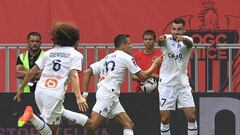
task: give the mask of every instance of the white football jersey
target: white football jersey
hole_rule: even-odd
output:
[[[62,99],[64,98],[65,91],[64,87],[69,75],[69,72],[73,69],[80,71],[82,70],[82,67],[83,55],[72,47],[54,47],[54,48],[47,51],[46,51],[40,59],[36,61],[36,65],[42,70],[42,74],[37,84],[37,89],[44,91],[45,95],[53,96],[57,98]]]
[[[120,87],[123,82],[126,71],[128,70],[133,74],[134,74],[138,73],[141,69],[136,63],[133,57],[123,51],[117,50],[114,52],[109,54],[99,61],[90,65],[91,69],[92,69],[93,75],[100,75],[98,85],[97,83],[98,88],[102,86],[106,87],[107,88],[116,90],[119,94],[120,92]]]
[[[187,74],[187,70],[188,64],[190,57],[192,48],[187,48],[187,47],[182,41],[180,42],[176,42],[171,34],[167,34],[166,37],[166,41],[164,45],[162,46],[162,50],[164,55],[162,64],[160,70],[160,80],[159,78],[160,84],[171,86],[179,85],[183,85],[185,86],[189,85],[189,80]],[[193,41],[194,40],[190,37],[186,36],[183,37],[190,39],[189,40]]]

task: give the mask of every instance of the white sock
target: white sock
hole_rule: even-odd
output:
[[[188,135],[197,135],[198,129],[197,122],[195,121],[196,122],[191,123],[193,122],[188,122]]]
[[[29,120],[34,126],[41,134],[42,135],[52,135],[52,132],[49,126],[43,121],[34,114],[33,113],[33,118],[32,118]]]
[[[161,135],[170,135],[170,129],[169,124],[167,124],[165,125],[161,123],[160,132],[161,130]]]
[[[131,129],[124,129],[123,131],[123,135],[134,135],[133,132],[133,130]]]
[[[87,116],[80,113],[78,113],[68,110],[64,110],[63,112],[63,116],[69,120],[75,122],[77,124],[79,124],[83,126],[83,128],[86,123],[88,119],[88,117]]]

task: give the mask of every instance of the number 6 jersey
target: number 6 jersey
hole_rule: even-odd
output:
[[[81,53],[77,51],[72,47],[59,47],[57,46],[45,52],[41,59],[40,59],[36,61],[36,65],[42,70],[42,74],[39,81],[38,81],[36,90],[40,90],[44,92],[44,94],[55,97],[59,99],[63,99],[64,97],[65,91],[64,87],[66,82],[68,78],[69,72],[73,69],[80,71],[82,70],[82,65],[83,57]]]

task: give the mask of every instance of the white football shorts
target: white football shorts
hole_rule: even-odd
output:
[[[96,102],[92,110],[93,111],[98,113],[104,117],[107,118],[111,119],[113,118],[120,113],[125,112],[125,111],[120,102],[118,98],[119,97],[115,90],[110,90],[107,88],[102,86],[97,90],[96,95]]]
[[[51,96],[45,94],[40,90],[36,89],[35,94],[35,100],[38,107],[41,113],[41,116],[46,123],[50,125],[59,125],[61,121],[61,117],[64,109],[63,103],[64,101]]]
[[[161,83],[158,87],[159,91],[159,100],[160,110],[175,110],[177,106],[177,108],[182,108],[195,107],[195,106],[191,90],[193,89],[189,86],[182,87],[180,88],[175,86],[171,86],[161,85]]]

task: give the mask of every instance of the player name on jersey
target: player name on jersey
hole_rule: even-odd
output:
[[[49,55],[50,58],[55,57],[69,58],[71,54],[70,53],[58,52],[51,52]]]

